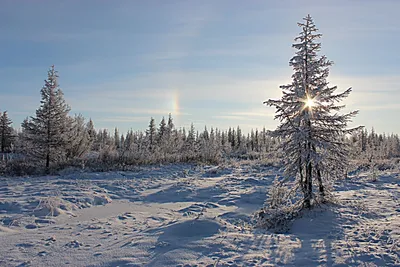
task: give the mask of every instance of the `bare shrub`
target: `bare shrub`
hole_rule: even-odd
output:
[[[60,198],[55,196],[51,196],[51,197],[42,198],[39,203],[37,207],[34,209],[33,214],[38,217],[57,216],[59,215],[63,212],[60,208],[62,202]]]

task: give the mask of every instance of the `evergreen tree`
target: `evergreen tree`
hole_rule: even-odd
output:
[[[237,138],[236,133],[234,129],[232,129],[231,134],[232,135],[231,138],[231,143],[232,149],[234,152],[237,148]]]
[[[196,140],[195,132],[195,128],[193,123],[191,123],[191,126],[186,140],[189,144],[194,145],[194,144]]]
[[[339,106],[335,104],[347,97],[351,91],[351,87],[341,94],[334,94],[337,87],[330,87],[328,82],[329,68],[333,63],[324,56],[317,55],[322,45],[316,41],[321,37],[310,15],[308,15],[303,22],[297,24],[302,30],[299,36],[295,38],[293,46],[297,51],[294,57],[290,60],[290,64],[293,68],[292,83],[281,86],[283,97],[278,100],[269,100],[264,103],[277,109],[275,118],[282,122],[272,134],[276,137],[283,138],[282,149],[287,156],[286,175],[298,178],[298,184],[303,193],[303,201],[304,207],[310,208],[313,197],[313,184],[316,180],[321,197],[325,195],[326,185],[333,179],[343,176],[347,164],[348,144],[341,138],[346,134],[351,133],[359,129],[346,129],[348,123],[358,112],[353,112],[342,115],[338,113],[344,106]]]
[[[26,120],[22,124],[22,128],[25,133],[26,141],[31,143],[33,149],[29,151],[31,155],[38,159],[45,160],[45,165],[48,170],[51,162],[55,162],[64,158],[67,145],[69,141],[67,133],[70,131],[70,121],[68,115],[70,108],[65,102],[63,93],[59,87],[58,82],[58,74],[53,65],[48,72],[48,77],[45,81],[45,84],[41,90],[41,96],[42,98],[40,107],[36,111],[36,116]]]
[[[250,145],[249,147],[251,151],[254,151],[255,149],[256,144],[255,139],[254,131],[255,130],[251,129],[251,133],[249,137],[249,134],[248,137]]]
[[[167,127],[168,128],[168,132],[171,133],[174,128],[173,118],[172,117],[171,112],[169,115]]]
[[[233,138],[234,140],[231,127],[229,127],[227,135],[228,137],[228,141],[230,144],[232,148],[233,146],[233,142],[234,144]]]
[[[167,125],[166,142],[166,148],[167,152],[171,154],[175,152],[178,145],[177,142],[179,138],[178,136],[178,132],[176,131],[175,127],[171,113],[170,112],[168,119]]]
[[[260,144],[259,137],[259,133],[258,129],[256,129],[254,138],[254,142],[256,150],[256,152],[260,152]]]
[[[4,111],[2,114],[0,111],[0,140],[1,148],[0,153],[10,152],[14,140],[13,129],[11,125],[12,123],[8,116],[7,111]]]
[[[368,133],[366,129],[364,131],[364,128],[361,132],[360,130],[361,136],[361,151],[364,152],[366,151],[367,143],[367,139]]]
[[[183,141],[185,142],[187,137],[186,132],[185,126],[184,128],[183,126],[181,136]]]
[[[121,142],[121,147],[124,148],[125,141],[125,137],[123,133],[121,136],[120,144]]]
[[[125,150],[132,152],[134,147],[134,134],[132,129],[127,133],[124,144]]]
[[[96,139],[96,131],[94,127],[94,123],[93,123],[92,119],[89,119],[89,121],[86,126],[86,132],[88,133],[89,139],[89,146],[92,150],[93,148],[93,144],[95,143]]]
[[[156,130],[155,121],[153,117],[151,117],[148,130],[146,132],[146,136],[148,140],[148,146],[150,151],[154,151],[156,142]]]
[[[242,147],[241,148],[242,144],[242,132],[239,126],[237,126],[237,130],[236,132],[237,136],[237,140],[236,138],[237,142],[236,145],[238,149],[241,149]]]
[[[109,149],[109,147],[113,145],[113,140],[107,129],[103,129],[103,130],[100,129],[96,136],[97,137],[96,144],[97,142],[96,147],[98,147],[98,150]]]
[[[186,154],[186,158],[189,159],[193,159],[195,156],[197,152],[196,139],[196,133],[195,128],[193,123],[192,122],[186,139],[186,141],[184,147],[184,153]]]
[[[228,133],[230,132],[222,132],[221,137],[221,143],[223,151],[225,155],[229,155],[231,152],[231,148],[232,150],[231,143],[227,140],[229,139],[228,137]]]
[[[114,144],[116,149],[119,149],[121,146],[121,141],[119,133],[117,126],[114,131]]]
[[[167,133],[167,128],[165,120],[165,118],[163,117],[159,125],[158,136],[158,140],[160,144],[165,140]],[[169,128],[168,129],[169,131]]]
[[[262,143],[261,148],[262,146],[262,152],[268,152],[269,150],[268,144],[269,145],[267,142],[267,134],[266,129],[267,128],[263,127],[262,136]]]

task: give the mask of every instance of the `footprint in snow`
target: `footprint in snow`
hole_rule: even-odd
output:
[[[127,220],[128,218],[128,216],[124,215],[119,215],[118,218],[120,220]]]
[[[40,224],[55,224],[55,221],[54,220],[46,219],[37,219],[36,218],[35,223]]]
[[[38,227],[37,225],[33,224],[29,224],[25,226],[25,228],[30,230],[35,229],[39,228]]]
[[[42,251],[38,253],[38,256],[42,257],[47,255],[47,252],[46,251]]]
[[[17,244],[16,246],[22,248],[29,248],[34,247],[34,244],[28,243],[19,243],[21,244]]]
[[[71,241],[64,246],[66,246],[70,248],[78,248],[84,245],[83,244],[83,243],[80,242],[76,240],[72,240],[74,241]]]
[[[104,228],[100,225],[91,224],[93,225],[89,225],[87,228],[87,230],[97,230],[102,229]]]

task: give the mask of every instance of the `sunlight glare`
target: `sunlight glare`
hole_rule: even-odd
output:
[[[313,99],[309,97],[308,96],[305,102],[305,108],[311,108],[315,106],[315,103]]]

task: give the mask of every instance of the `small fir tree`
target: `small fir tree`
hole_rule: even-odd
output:
[[[1,148],[0,152],[3,153],[10,152],[12,147],[13,142],[15,137],[13,133],[14,131],[12,127],[12,123],[11,119],[9,119],[7,111],[4,111],[2,114],[0,111],[0,140]]]
[[[45,161],[46,170],[49,168],[51,163],[64,159],[66,148],[69,142],[68,133],[70,129],[70,121],[68,115],[70,108],[65,102],[63,93],[58,84],[58,74],[53,65],[48,72],[48,78],[45,80],[45,84],[41,90],[41,105],[36,111],[36,116],[33,116],[23,122],[22,127],[26,141],[30,143],[32,148],[29,152],[33,157]]]

